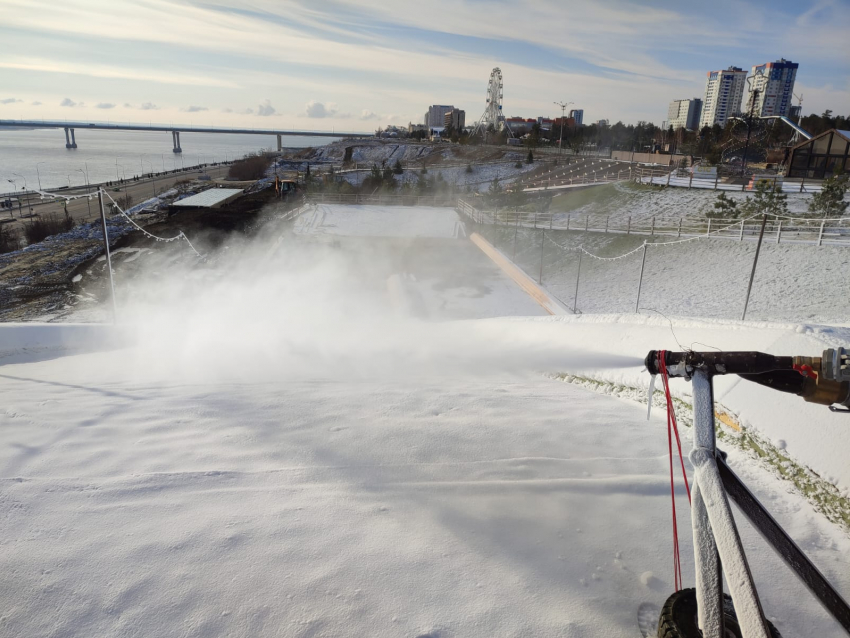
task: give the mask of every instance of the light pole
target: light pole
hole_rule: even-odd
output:
[[[156,197],[156,188],[155,179],[153,175],[153,167],[151,162],[147,160],[145,160],[151,167],[151,176],[153,188],[153,196]]]
[[[89,181],[88,177],[87,164],[86,165],[86,170],[80,169],[75,169],[84,174],[87,195],[90,194]],[[90,202],[90,197],[87,197],[86,200],[88,209],[89,217],[91,217]]]
[[[23,188],[24,192],[19,200],[19,214],[21,211],[21,200],[26,193],[27,193],[28,189],[26,178],[21,175],[15,173],[11,173],[15,176],[23,179],[25,184]],[[32,209],[29,203],[29,197],[28,200],[28,205],[30,213],[32,213]]]
[[[46,161],[40,161],[42,162],[37,162],[36,166],[38,179],[39,189],[40,191],[42,188],[40,181],[40,173],[39,168],[38,168],[41,163],[46,163]]]
[[[13,189],[16,195],[17,195],[16,191],[17,189],[16,185],[16,181],[9,179],[7,179],[8,182],[13,184]],[[10,206],[10,219],[14,219],[13,215],[13,211],[11,205]],[[19,202],[19,216],[20,214],[20,200],[18,200]]]
[[[555,105],[559,106],[562,110],[562,115],[560,129],[559,154],[558,154],[560,158],[562,152],[563,138],[563,131],[565,120],[565,110],[568,105],[574,104],[574,102],[554,102]]]

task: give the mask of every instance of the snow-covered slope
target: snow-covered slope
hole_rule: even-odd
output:
[[[673,319],[634,316],[523,318],[535,306],[470,243],[441,235],[456,219],[437,212],[413,236],[335,226],[330,241],[316,241],[323,224],[302,236],[271,231],[188,269],[171,261],[146,261],[146,277],[119,281],[120,330],[95,331],[71,325],[0,326],[0,374],[3,384],[0,459],[0,634],[22,637],[53,635],[144,636],[502,636],[635,637],[640,604],[660,606],[673,589],[666,423],[661,409],[647,422],[645,405],[559,381],[558,372],[625,387],[645,387],[642,358],[650,348],[713,347],[808,355],[850,339],[846,330],[829,327]],[[720,379],[717,400],[752,430],[848,491],[846,419],[751,384]],[[732,445],[729,462],[846,597],[850,592],[850,538],[775,474]],[[841,631],[745,523],[741,532],[768,616],[785,635],[841,636]],[[685,585],[693,585],[691,538],[682,533]],[[680,493],[680,530],[689,529],[687,502]],[[688,384],[674,380],[674,393],[687,399]]]
[[[150,636],[496,636],[636,636],[636,610],[642,602],[660,606],[672,590],[665,422],[660,410],[646,423],[644,407],[524,372],[492,373],[497,357],[474,373],[403,371],[353,377],[329,364],[319,376],[292,367],[269,377],[258,341],[247,359],[258,363],[252,375],[237,362],[201,358],[195,375],[178,366],[139,366],[145,355],[133,349],[2,366],[7,399],[0,422],[6,443],[0,452],[3,515],[0,519],[4,634],[18,637],[51,635]],[[846,564],[850,542],[799,498],[732,450],[732,462],[842,591],[850,590]],[[746,525],[742,533],[769,617],[787,635],[839,636],[841,632]],[[681,538],[687,584],[692,584],[691,540],[686,533]],[[680,501],[681,527],[687,529],[687,507]],[[565,332],[573,326],[548,324]]]

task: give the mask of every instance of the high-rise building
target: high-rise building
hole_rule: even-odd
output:
[[[702,106],[702,100],[696,98],[691,99],[675,100],[670,103],[668,108],[667,125],[675,130],[682,128],[693,130],[698,129]]]
[[[446,113],[451,111],[454,107],[450,105],[433,105],[428,108],[425,118],[424,124],[429,127],[443,127]]]
[[[574,109],[569,111],[569,117],[574,119],[577,127],[582,126],[583,120],[583,109]]]
[[[799,64],[783,59],[757,66],[753,66],[751,72],[751,82],[750,91],[759,90],[753,101],[754,115],[762,117],[767,116],[788,116],[792,104],[794,83]]]
[[[455,131],[462,131],[465,127],[465,111],[463,110],[453,108],[445,114],[443,124],[447,129],[450,125]]]
[[[702,112],[699,121],[699,128],[716,124],[724,126],[727,119],[741,112],[741,103],[746,83],[747,72],[737,67],[731,66],[725,70],[708,72],[705,95],[703,102]]]

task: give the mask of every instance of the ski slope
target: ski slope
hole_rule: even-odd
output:
[[[355,226],[283,237],[270,233],[188,273],[173,264],[137,280],[121,301],[121,326],[0,325],[0,373],[4,387],[0,455],[1,634],[13,636],[473,636],[638,637],[637,610],[641,604],[660,606],[673,589],[666,417],[657,409],[647,422],[645,405],[559,381],[550,373],[567,372],[636,388],[648,381],[640,363],[647,350],[700,342],[722,348],[745,347],[807,355],[827,343],[848,340],[840,328],[695,320],[667,321],[631,316],[530,317],[525,292],[495,283],[503,277],[468,241],[443,234],[456,220],[435,210],[425,237],[408,237],[405,223],[381,237]],[[717,399],[753,427],[846,487],[847,438],[825,412],[723,379]],[[734,447],[729,462],[846,597],[850,594],[850,539],[786,484]],[[786,635],[841,636],[842,632],[745,523],[741,530],[768,617]],[[686,585],[693,585],[692,539],[680,537]],[[467,272],[481,273],[490,289],[471,295]],[[680,529],[689,529],[686,499],[679,493]],[[687,384],[674,381],[674,393],[687,398]]]

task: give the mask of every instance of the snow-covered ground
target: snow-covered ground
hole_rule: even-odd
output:
[[[119,295],[122,324],[116,329],[66,325],[0,326],[0,372],[4,385],[0,456],[0,589],[3,593],[0,634],[19,637],[54,635],[145,636],[502,636],[637,637],[637,608],[644,602],[659,608],[673,589],[666,421],[660,409],[646,422],[646,406],[559,381],[549,373],[569,373],[636,388],[647,384],[641,361],[647,350],[695,344],[807,355],[850,339],[846,330],[809,326],[690,320],[672,321],[628,316],[527,318],[542,312],[468,241],[452,236],[457,222],[447,211],[410,210],[430,219],[397,219],[393,232],[364,230],[385,210],[344,212],[329,206],[304,235],[272,229],[244,246],[235,241],[221,257],[193,267],[147,262],[150,274]],[[850,447],[843,418],[752,384],[721,379],[716,398],[745,424],[848,490],[846,462]],[[850,539],[785,482],[733,446],[729,462],[846,597],[850,592]],[[841,636],[841,631],[746,523],[741,532],[768,616],[786,636]],[[692,544],[687,532],[680,537],[686,585],[693,585]],[[680,529],[689,530],[687,502],[680,493]],[[687,397],[687,383],[673,381],[676,395]]]

